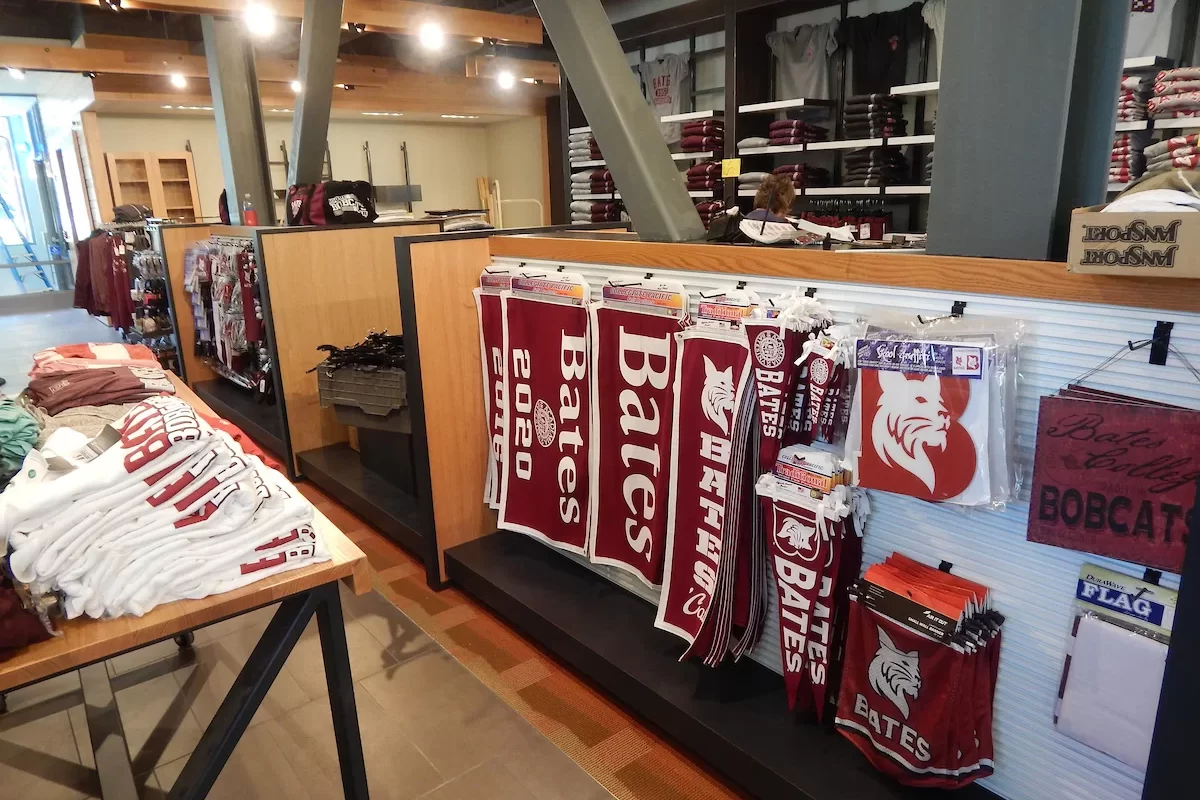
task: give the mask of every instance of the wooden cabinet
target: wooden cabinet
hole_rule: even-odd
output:
[[[138,204],[150,207],[155,217],[193,223],[200,218],[200,207],[193,161],[191,152],[154,152],[106,153],[109,176],[115,205]]]

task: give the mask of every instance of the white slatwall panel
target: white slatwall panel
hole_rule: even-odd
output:
[[[996,773],[983,784],[1007,800],[1139,800],[1143,775],[1119,762],[1055,732],[1052,715],[1063,659],[1075,584],[1081,564],[1091,562],[1141,576],[1142,567],[1025,541],[1028,502],[1013,503],[1003,512],[971,510],[925,503],[911,498],[874,491],[864,544],[866,564],[878,562],[896,550],[935,566],[944,558],[954,564],[954,572],[993,587],[998,608],[1007,616],[995,708]],[[732,287],[740,278],[765,298],[811,286],[839,321],[885,311],[945,315],[955,299],[967,302],[965,314],[1017,318],[1026,322],[1020,367],[1022,378],[1018,398],[1019,455],[1027,496],[1030,478],[1038,400],[1102,361],[1127,341],[1150,337],[1157,319],[1174,321],[1171,343],[1200,367],[1200,314],[1134,309],[839,283],[789,281],[749,276],[720,276],[661,269],[656,276],[684,281],[695,303],[699,291]],[[1090,380],[1088,385],[1200,409],[1200,386],[1172,354],[1166,367],[1148,365],[1148,351],[1142,349]],[[641,279],[647,269],[567,263],[566,268],[588,278],[596,300],[606,279]],[[752,657],[772,669],[780,671],[776,601],[773,586],[766,634]],[[587,565],[646,600],[656,603],[656,594],[619,570]],[[511,266],[524,262],[526,270],[555,270],[558,264],[500,259],[496,263]],[[1178,576],[1164,575],[1163,585],[1178,586]]]

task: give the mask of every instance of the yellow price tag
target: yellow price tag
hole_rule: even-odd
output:
[[[741,158],[722,159],[722,178],[737,178],[741,173]]]

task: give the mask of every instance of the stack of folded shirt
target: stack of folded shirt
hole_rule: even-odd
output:
[[[737,180],[739,190],[757,190],[765,178],[769,177],[771,173],[756,171],[741,173]]]
[[[871,147],[850,152],[844,158],[845,171],[843,184],[847,186],[880,186],[903,182],[908,171],[908,166],[900,147]]]
[[[930,185],[932,181],[932,175],[934,160],[934,151],[932,149],[926,157],[926,161],[923,173],[923,181],[925,185]]]
[[[1144,173],[1146,166],[1146,159],[1143,152],[1148,139],[1148,132],[1141,131],[1133,133],[1119,133],[1114,136],[1109,175],[1109,183],[1128,183],[1138,178]]]
[[[1186,67],[1160,71],[1156,77],[1154,88],[1154,96],[1146,103],[1151,117],[1157,119],[1200,116],[1200,67]]]
[[[596,141],[590,132],[574,133],[569,135],[569,160],[573,162],[577,161],[600,160],[603,156]]]
[[[717,201],[706,201],[696,204],[696,209],[706,229],[709,225],[713,217],[722,210],[723,206],[721,202]]]
[[[685,180],[689,191],[714,191],[722,186],[721,171],[721,166],[719,161],[708,160],[689,167],[686,171]]]
[[[850,138],[875,138],[907,135],[907,121],[902,117],[903,102],[900,98],[887,94],[877,93],[873,94],[854,95],[847,97],[844,115],[845,137]]]
[[[702,120],[695,120],[684,123],[682,127],[680,145],[683,152],[702,152],[711,151],[715,152],[723,150],[724,121],[718,118],[711,118]]]
[[[828,128],[816,125],[800,120],[787,119],[771,122],[769,128],[769,145],[774,146],[803,144],[812,142],[825,141],[828,137]]]
[[[175,394],[174,385],[160,368],[115,366],[95,369],[82,369],[71,372],[46,375],[31,379],[25,393],[33,404],[52,416],[68,409],[86,405],[96,405],[134,403],[160,394]]]
[[[1139,121],[1146,120],[1147,102],[1153,90],[1153,86],[1149,78],[1140,77],[1135,75],[1123,75],[1118,95],[1118,106],[1117,121]]]
[[[587,223],[617,222],[622,219],[623,204],[619,201],[581,201],[577,200],[570,204],[572,222]]]
[[[786,176],[791,178],[794,187],[798,188],[818,186],[828,186],[830,182],[830,175],[827,169],[803,163],[783,165],[772,170],[773,174]]]
[[[573,198],[591,194],[613,194],[616,190],[610,171],[606,169],[594,169],[572,173],[571,191]]]
[[[1145,148],[1145,173],[1152,173],[1168,171],[1174,169],[1195,169],[1200,167],[1200,145],[1198,141],[1199,134],[1187,134],[1189,135],[1175,137],[1156,143]]]

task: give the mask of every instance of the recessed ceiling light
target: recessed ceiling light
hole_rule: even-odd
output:
[[[186,88],[187,84],[186,78],[181,73],[173,73],[170,77],[170,81],[171,85],[177,88]]]
[[[538,84],[538,79],[530,77],[522,77],[522,82],[529,84]]]
[[[512,72],[506,71],[502,71],[497,76],[498,85],[503,89],[512,89],[515,83],[515,78]]]
[[[171,109],[174,107],[173,106],[169,104],[161,106],[164,109]]]
[[[13,67],[6,67],[7,71],[10,77],[19,80],[23,80],[25,77],[25,73],[23,70]]]
[[[276,18],[272,9],[261,3],[253,2],[248,4],[244,12],[244,17],[247,27],[251,34],[260,37],[271,36],[276,30]]]
[[[432,22],[428,22],[421,25],[418,32],[419,41],[424,48],[432,50],[440,50],[444,46],[445,40],[445,33],[441,26]]]
[[[294,80],[290,82],[290,87],[293,92],[299,94],[302,90],[302,83],[298,80]]]
[[[441,114],[441,118],[446,119],[479,119],[478,115],[470,115],[448,114]]]

